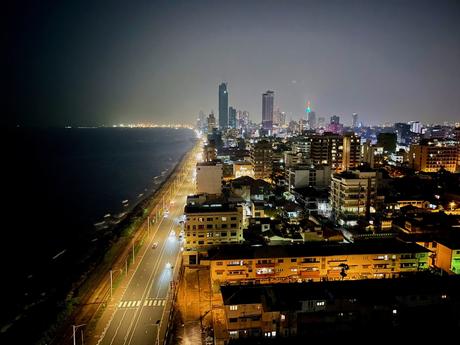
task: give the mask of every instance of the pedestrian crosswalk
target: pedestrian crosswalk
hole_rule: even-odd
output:
[[[141,306],[141,304],[145,307],[160,307],[165,306],[167,300],[163,299],[144,299],[143,304],[141,300],[131,301],[123,301],[119,302],[118,307],[119,308],[136,308]]]

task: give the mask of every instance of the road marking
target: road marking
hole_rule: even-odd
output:
[[[126,300],[123,304],[123,308],[126,307],[126,306],[128,302]]]
[[[123,290],[122,296],[124,297],[130,287],[133,280],[140,265],[144,260],[148,248],[146,248],[139,258],[140,259],[133,268],[134,268],[134,272],[130,275],[129,279],[125,286]],[[106,338],[108,329],[115,323],[114,317],[116,312],[114,312],[111,317],[100,337],[99,341],[97,343],[98,345]],[[188,166],[194,167],[195,164],[190,164],[190,163],[185,165],[188,167],[181,167],[187,170],[181,174],[179,178],[183,180],[183,183],[186,183],[186,176],[188,176],[192,173],[193,169]],[[113,344],[125,317],[127,310],[125,308],[122,318],[116,327],[115,334],[110,340],[110,344]],[[183,190],[175,191],[175,200],[180,199],[184,199],[182,204],[185,204],[187,194],[191,194]],[[158,233],[160,233],[162,228],[164,224],[163,222],[165,219],[161,216],[161,221],[157,224],[153,234],[151,242],[154,240]],[[153,273],[157,272],[159,268],[158,263],[154,265],[153,272],[149,274],[147,278],[147,284],[146,289],[150,286],[151,290],[153,283],[149,284],[149,282],[152,278]],[[161,251],[159,257],[160,259],[165,253],[165,246],[166,242],[164,241],[161,247]],[[128,332],[125,336],[124,343],[125,344],[133,326],[132,321],[129,327]],[[135,329],[139,321],[140,315],[139,315],[135,323],[134,328]],[[166,309],[165,307],[162,314],[161,318],[163,320]],[[180,257],[180,253],[177,253],[176,264]],[[136,310],[136,314],[134,316],[136,319],[137,312],[142,310],[142,306],[141,308]],[[132,333],[129,339],[129,343],[131,342],[133,335]],[[128,302],[124,301],[122,306],[126,306]],[[173,272],[175,272],[177,268],[177,264],[174,268]],[[166,191],[163,191],[163,195],[166,195]],[[189,185],[187,189],[192,189]],[[140,301],[144,300],[143,296]],[[180,207],[176,210],[180,211]],[[159,204],[155,206],[158,207]],[[145,289],[144,292],[145,295]]]
[[[163,300],[162,302],[162,306],[165,306],[166,300]]]
[[[131,305],[132,301],[129,301],[127,306],[128,308],[132,306]]]
[[[142,301],[137,301],[136,306],[137,307],[139,307],[141,302]]]
[[[149,301],[147,300],[144,301],[144,306],[147,306]]]
[[[154,300],[153,305],[154,306],[158,305],[157,304],[157,300]]]

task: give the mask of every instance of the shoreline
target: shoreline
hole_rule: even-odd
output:
[[[141,226],[146,220],[148,215],[160,206],[161,200],[159,197],[166,192],[168,185],[172,183],[181,166],[186,162],[186,159],[195,148],[198,142],[195,138],[193,145],[189,150],[182,154],[170,171],[158,185],[156,189],[150,192],[128,211],[126,216],[117,224],[103,230],[107,233],[111,233],[110,239],[106,240],[103,246],[90,256],[93,258],[88,262],[86,271],[83,270],[78,280],[74,281],[71,288],[67,291],[66,305],[55,318],[56,321],[50,325],[38,340],[36,344],[60,344],[63,337],[71,325],[71,321],[77,318],[79,314],[84,314],[85,302],[92,297],[94,287],[100,286],[104,282],[104,277],[113,265],[109,262],[116,263],[125,258],[126,248],[130,249],[129,244],[134,243],[141,237]]]

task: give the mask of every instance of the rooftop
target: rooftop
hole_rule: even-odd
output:
[[[407,243],[394,239],[381,240],[352,243],[343,243],[315,242],[300,244],[285,245],[265,246],[256,247],[245,245],[230,245],[214,248],[209,251],[209,259],[214,260],[248,259],[263,258],[303,257],[310,256],[327,256],[342,255],[365,254],[387,254],[410,253],[427,253],[431,251],[414,243]]]
[[[456,276],[450,277],[429,276],[424,275],[413,277],[394,279],[347,280],[343,281],[288,284],[283,283],[270,285],[236,285],[221,286],[222,297],[225,305],[254,304],[264,304],[264,309],[280,311],[287,310],[297,306],[300,310],[300,301],[321,300],[326,301],[355,298],[360,304],[367,301],[374,304],[381,302],[392,302],[397,303],[397,296],[408,296],[433,294],[460,295],[460,277]]]
[[[211,203],[207,202],[207,203],[200,205],[189,205],[185,206],[184,212],[187,213],[198,213],[219,212],[233,212],[237,210],[238,206],[239,205],[226,203],[219,202]]]

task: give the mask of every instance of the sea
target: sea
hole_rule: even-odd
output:
[[[122,221],[134,206],[154,192],[165,179],[185,153],[191,149],[195,142],[195,132],[189,129],[159,128],[10,128],[1,130],[2,164],[2,216],[0,258],[1,289],[0,338],[22,340],[32,344],[36,339],[36,334],[44,330],[65,302],[65,294],[80,277],[97,251],[108,246],[113,239],[110,232],[116,223]],[[29,332],[30,336],[24,338],[25,332]]]

